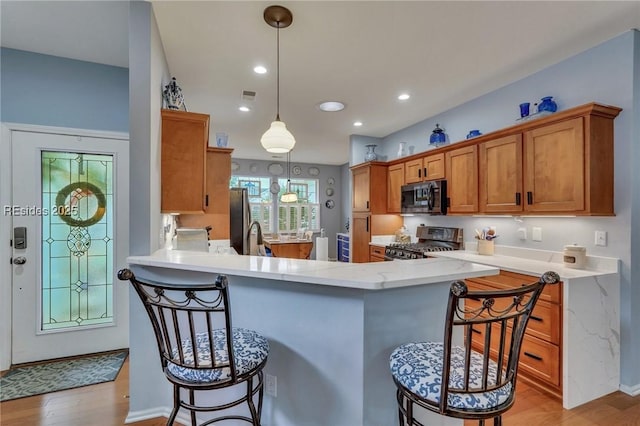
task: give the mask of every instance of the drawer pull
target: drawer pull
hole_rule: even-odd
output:
[[[536,360],[541,361],[543,360],[543,358],[539,356],[525,351],[524,354],[525,355]]]
[[[543,319],[542,318],[531,315],[530,318],[531,320],[539,322],[543,322]]]

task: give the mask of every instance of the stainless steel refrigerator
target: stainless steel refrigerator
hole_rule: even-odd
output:
[[[249,254],[249,248],[246,240],[251,219],[248,193],[246,188],[230,188],[230,243],[237,253],[243,255]]]

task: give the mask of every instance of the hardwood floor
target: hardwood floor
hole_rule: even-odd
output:
[[[129,364],[127,359],[116,381],[0,403],[0,426],[86,426],[90,425],[111,426],[122,426],[128,410],[128,373]],[[519,383],[516,404],[502,419],[505,426],[640,426],[640,396],[632,397],[620,392],[616,392],[572,410],[564,410],[560,402],[552,399],[523,383]],[[164,426],[166,422],[165,417],[131,424],[135,426]],[[465,425],[476,425],[476,422],[466,422]]]

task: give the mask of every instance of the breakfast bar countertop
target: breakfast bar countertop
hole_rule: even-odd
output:
[[[130,264],[199,272],[218,273],[239,276],[287,281],[366,290],[378,290],[452,281],[467,278],[498,274],[498,267],[477,264],[462,260],[441,258],[437,258],[367,263],[350,263],[253,256],[235,256],[186,251],[161,249],[148,256],[130,256],[126,261]]]

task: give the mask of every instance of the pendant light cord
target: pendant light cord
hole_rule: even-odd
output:
[[[279,92],[279,77],[280,53],[279,38],[280,22],[278,22],[277,29],[277,112],[276,121],[280,121],[279,112],[280,95]]]

